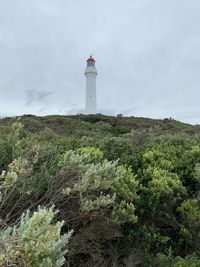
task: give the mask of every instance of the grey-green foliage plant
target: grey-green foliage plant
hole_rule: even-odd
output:
[[[7,229],[0,231],[0,266],[26,266],[37,267],[59,267],[63,265],[65,261],[64,257],[67,252],[67,245],[70,238],[72,234],[72,231],[68,232],[67,234],[61,235],[61,229],[64,223],[59,221],[53,224],[52,221],[57,212],[53,210],[53,207],[48,209],[39,207],[37,211],[31,216],[31,214],[29,210],[24,213],[21,218],[19,226],[10,227]]]
[[[74,184],[71,188],[64,188],[63,192],[67,195],[73,192],[79,192],[81,208],[82,212],[88,212],[92,210],[97,210],[104,207],[112,207],[112,216],[120,223],[130,222],[134,223],[138,220],[135,214],[135,202],[137,198],[138,183],[136,175],[133,174],[131,168],[126,167],[118,164],[118,161],[110,161],[103,159],[103,153],[98,148],[90,147],[84,147],[86,148],[81,148],[76,151],[69,151],[65,154],[61,164],[64,169],[76,172],[80,177],[79,181]]]
[[[16,191],[20,191],[20,198],[24,201],[27,197],[29,198],[32,196],[41,196],[48,187],[52,182],[58,170],[58,164],[61,152],[60,153],[60,148],[56,142],[55,136],[44,132],[39,135],[32,134],[25,130],[20,122],[16,122],[11,125],[9,134],[7,136],[7,140],[12,148],[12,159],[4,170],[10,171],[10,166],[13,165],[13,169],[17,174],[18,178],[15,185],[17,189]],[[25,172],[19,171],[15,168],[16,164],[21,166],[19,168],[25,170]]]

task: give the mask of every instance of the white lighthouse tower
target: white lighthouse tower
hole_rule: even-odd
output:
[[[97,113],[96,94],[96,81],[97,71],[95,65],[95,61],[93,57],[91,55],[87,60],[87,65],[85,70],[86,82],[86,103],[85,110],[86,114],[93,114]]]

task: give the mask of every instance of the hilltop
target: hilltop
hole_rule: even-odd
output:
[[[67,116],[57,115],[43,116],[43,117],[31,115],[26,115],[15,117],[7,117],[0,120],[0,126],[8,125],[19,119],[26,129],[32,132],[42,132],[46,127],[50,129],[57,134],[63,136],[85,136],[83,135],[93,136],[97,133],[103,136],[118,136],[129,133],[132,130],[145,131],[147,132],[151,130],[158,134],[162,134],[169,133],[173,134],[182,132],[188,134],[195,134],[200,132],[200,126],[195,126],[178,121],[174,120],[159,120],[147,118],[139,117],[108,116],[100,114],[92,115],[71,115]]]

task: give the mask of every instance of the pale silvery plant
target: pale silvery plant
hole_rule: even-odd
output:
[[[61,233],[61,229],[64,223],[59,221],[55,223],[52,223],[53,218],[54,218],[58,211],[54,211],[52,207],[48,209],[39,207],[37,211],[32,214],[32,217],[29,210],[24,213],[21,218],[19,226],[14,226],[0,232],[0,266],[4,266],[5,263],[8,263],[12,265],[26,266],[39,267],[60,267],[64,264],[65,260],[65,256],[67,252],[67,245],[71,236],[74,231],[70,231],[62,236]]]

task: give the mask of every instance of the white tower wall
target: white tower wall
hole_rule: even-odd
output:
[[[88,74],[86,80],[86,113],[91,114],[95,113],[97,112],[96,97],[96,75]]]
[[[86,114],[93,114],[97,113],[96,93],[96,81],[97,71],[95,65],[95,61],[91,56],[87,61],[87,65],[84,75],[85,73],[86,79],[86,103],[85,110]]]

